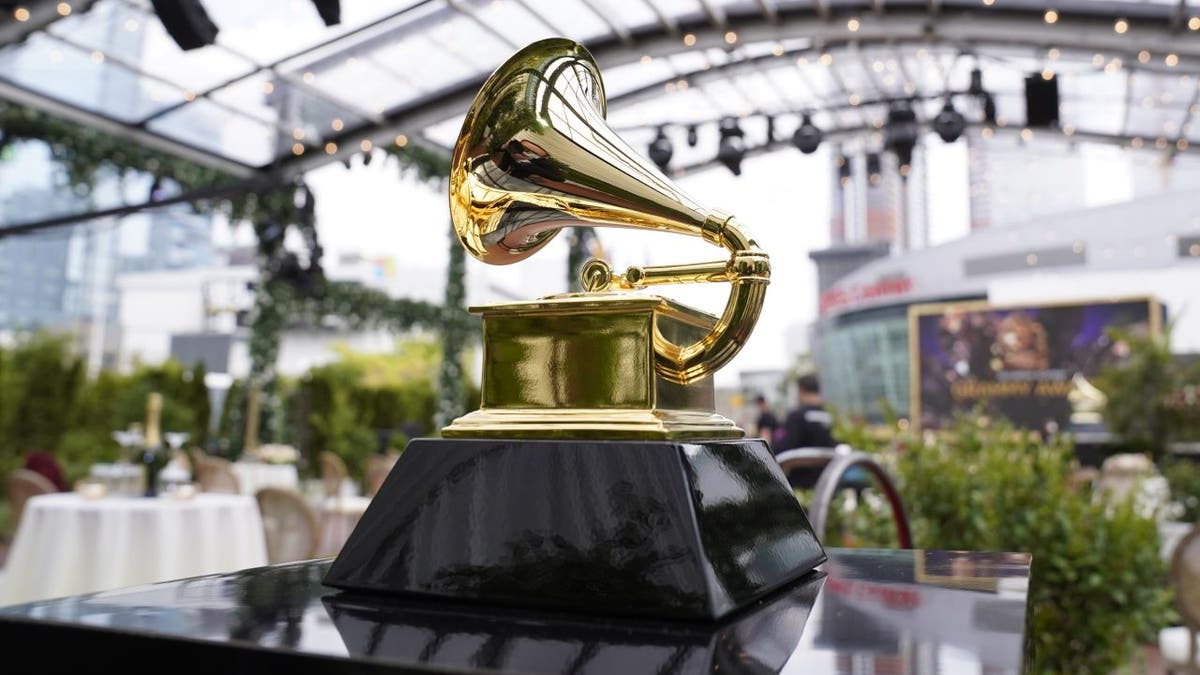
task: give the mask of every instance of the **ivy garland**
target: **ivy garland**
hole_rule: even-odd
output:
[[[440,380],[439,423],[461,413],[463,405],[460,359],[449,355],[460,355],[467,342],[478,334],[478,323],[462,308],[464,269],[461,245],[452,246],[446,286],[446,305],[441,307],[418,301],[396,299],[356,283],[325,281],[320,266],[322,251],[316,231],[312,193],[301,183],[282,183],[270,189],[192,204],[196,211],[222,210],[232,221],[249,220],[256,234],[259,275],[251,318],[251,379],[259,385],[264,402],[277,401],[274,372],[282,333],[290,324],[322,325],[335,316],[352,328],[372,326],[401,331],[416,327],[442,331],[445,354]],[[185,191],[236,183],[236,177],[150,148],[142,147],[23,106],[0,101],[0,150],[13,141],[39,140],[47,144],[53,160],[63,169],[67,183],[80,195],[88,195],[100,176],[111,171],[120,177],[141,172],[174,181]],[[425,181],[444,181],[449,174],[449,158],[442,153],[412,144],[387,149],[400,163],[401,170]],[[307,262],[283,247],[287,228],[295,228],[307,244]],[[264,405],[264,431],[279,426],[270,423],[273,405]]]

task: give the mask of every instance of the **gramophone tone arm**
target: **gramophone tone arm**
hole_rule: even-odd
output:
[[[646,267],[635,266],[628,268],[624,274],[613,274],[607,262],[597,259],[587,261],[582,271],[581,275],[585,289],[589,291],[601,291],[613,288],[627,290],[656,285],[705,282],[731,282],[734,277],[728,261],[716,261],[700,263]]]

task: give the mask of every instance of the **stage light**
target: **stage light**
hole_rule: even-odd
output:
[[[746,152],[746,148],[744,140],[744,132],[740,127],[736,117],[727,117],[720,120],[719,129],[721,136],[716,159],[724,165],[736,176],[741,176],[741,164]]]
[[[686,141],[689,147],[695,147],[698,142],[698,137],[697,128],[695,124],[687,126],[687,134]]]
[[[153,8],[167,32],[182,50],[189,50],[213,44],[218,31],[217,26],[213,23],[199,0],[150,0]]]
[[[947,97],[943,108],[934,119],[933,124],[934,130],[945,143],[953,143],[962,135],[966,126],[966,120],[960,112],[956,110],[950,97]]]
[[[967,92],[972,95],[979,96],[986,93],[983,87],[982,78],[982,72],[980,68],[976,67],[971,72],[970,77],[970,81]]]
[[[326,26],[336,25],[340,23],[340,0],[312,0],[315,7],[322,20]]]
[[[997,109],[994,97],[990,94],[984,94],[982,107],[983,111],[984,122],[989,125],[996,125],[998,117],[997,114]]]
[[[1025,78],[1026,120],[1026,127],[1044,128],[1058,125],[1059,120],[1059,95],[1057,78],[1044,79],[1040,74],[1031,74]]]
[[[920,129],[914,112],[909,101],[896,101],[891,104],[885,129],[884,147],[895,154],[901,167],[911,165],[914,148],[918,140]]]
[[[796,130],[793,135],[792,142],[803,154],[811,154],[815,152],[823,140],[823,132],[817,127],[813,123],[809,114],[805,113],[802,118],[800,126]]]
[[[650,143],[648,149],[648,154],[650,158],[659,169],[665,173],[673,155],[673,146],[670,140],[666,135],[663,127],[661,125],[657,131],[657,135]]]

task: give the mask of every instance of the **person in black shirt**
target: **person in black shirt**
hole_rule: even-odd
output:
[[[764,396],[758,395],[755,399],[759,413],[756,423],[756,435],[760,438],[768,442],[768,446],[774,443],[777,429],[780,427],[778,419],[770,408]]]
[[[789,412],[785,420],[783,441],[779,444],[778,451],[807,447],[831,448],[837,445],[832,433],[832,416],[825,410],[820,393],[819,381],[815,375],[807,374],[798,378],[798,407]]]

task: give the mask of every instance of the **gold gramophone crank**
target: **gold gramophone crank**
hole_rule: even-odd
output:
[[[568,39],[547,39],[522,49],[488,79],[468,113],[453,154],[450,182],[450,208],[456,232],[469,253],[485,263],[502,265],[520,262],[542,248],[565,226],[609,226],[647,229],[696,236],[730,251],[728,260],[658,267],[634,267],[615,275],[605,261],[593,259],[582,268],[583,292],[534,300],[472,307],[483,319],[484,347],[481,409],[455,420],[442,434],[453,437],[654,439],[739,438],[745,433],[731,421],[715,412],[712,374],[738,354],[759,317],[770,272],[769,258],[730,215],[701,207],[622,140],[605,124],[606,100],[598,66],[586,49]],[[720,318],[661,297],[631,291],[656,285],[691,282],[730,282],[732,292]]]

